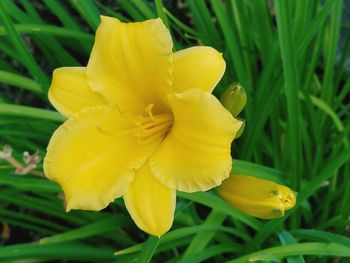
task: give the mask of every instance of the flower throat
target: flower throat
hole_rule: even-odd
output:
[[[170,113],[166,113],[155,115],[153,115],[152,110],[154,103],[147,105],[145,112],[149,115],[147,116],[143,116],[136,122],[136,126],[137,124],[135,135],[137,136],[139,144],[146,144],[151,142],[160,137],[163,137],[170,129],[173,124],[173,115]]]

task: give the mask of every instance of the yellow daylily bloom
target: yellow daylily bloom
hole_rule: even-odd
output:
[[[264,219],[271,219],[281,217],[283,216],[285,211],[294,207],[296,202],[296,198],[295,194],[292,190],[285,186],[280,185],[271,181],[265,180],[250,176],[240,175],[234,174],[224,181],[217,189],[220,196],[226,201],[243,212],[252,216]]]
[[[114,18],[101,16],[101,25],[97,30],[94,46],[87,67],[61,68],[55,70],[49,93],[49,99],[59,112],[68,117],[67,121],[55,131],[49,144],[44,162],[45,175],[60,184],[65,194],[67,211],[74,209],[99,210],[104,208],[116,198],[123,196],[128,210],[136,224],[143,230],[153,235],[160,236],[171,228],[176,199],[176,190],[188,192],[204,191],[215,187],[228,177],[231,167],[230,145],[241,125],[220,103],[211,93],[225,71],[225,62],[219,52],[209,47],[194,47],[173,53],[170,34],[160,19],[154,19],[136,23],[123,23]]]

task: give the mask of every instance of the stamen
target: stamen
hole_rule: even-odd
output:
[[[166,113],[155,115],[153,115],[152,110],[154,104],[149,104],[146,108],[147,116],[140,116],[135,119],[135,117],[131,117],[131,123],[130,123],[132,127],[124,130],[120,130],[111,132],[106,130],[99,126],[96,127],[98,131],[104,135],[108,136],[112,136],[116,134],[119,135],[123,135],[132,134],[136,136],[138,143],[142,144],[146,144],[151,142],[165,135],[170,129],[173,124],[173,115],[170,113]]]
[[[139,138],[138,137],[137,142],[141,144],[145,144],[149,143],[162,136],[164,133],[163,131],[159,131],[159,132],[152,135],[148,137],[144,138]]]
[[[154,106],[154,104],[152,103],[147,106],[145,111],[147,112],[151,120],[152,119],[153,121],[154,117],[152,113],[152,109]]]
[[[169,126],[170,128],[172,124],[172,121],[169,121],[160,125],[157,125],[153,124],[152,127],[147,127],[141,126],[140,129],[140,137],[148,137],[156,133],[163,131],[168,130]]]
[[[138,139],[137,139],[140,144],[144,144],[149,143],[162,136],[166,134],[169,130],[173,123],[173,118],[172,114],[166,113],[157,115],[153,115],[152,110],[154,104],[152,103],[147,106],[145,111],[148,113],[148,117],[142,117],[137,123],[137,130],[135,134]]]

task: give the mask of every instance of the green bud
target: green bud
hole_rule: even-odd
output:
[[[247,100],[247,96],[244,88],[238,83],[231,83],[221,97],[220,100],[221,104],[235,117],[241,112],[246,104]]]
[[[240,137],[243,133],[245,128],[245,121],[246,123],[245,119],[244,119],[237,117],[238,120],[242,121],[242,124],[240,128],[237,132],[235,138],[236,139]]]

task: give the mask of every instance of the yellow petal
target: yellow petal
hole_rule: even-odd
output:
[[[285,210],[291,209],[295,205],[296,199],[294,192],[289,188],[270,181],[257,178],[251,176],[237,175],[232,175],[219,186],[218,189],[219,194],[229,203],[233,206],[248,214],[259,218],[266,219],[278,218],[284,215]]]
[[[106,104],[105,100],[97,93],[92,91],[87,83],[86,78],[86,68],[82,67],[63,67],[63,68],[54,69],[52,82],[49,91],[48,96],[50,101],[59,112],[68,117],[80,110],[84,108],[94,106]]]
[[[177,92],[181,92],[190,88],[197,88],[211,93],[224,74],[226,65],[221,53],[210,47],[202,46],[188,48],[174,53],[174,72],[173,76],[174,82],[173,90]]]
[[[159,143],[160,139],[149,144],[141,145],[137,142],[137,138],[132,131],[135,124],[133,119],[129,116],[121,115],[117,109],[106,106],[98,106],[84,109],[74,115],[58,128],[52,137],[47,150],[47,154],[44,161],[44,170],[47,177],[59,183],[62,187],[66,197],[67,206],[67,210],[74,209],[97,210],[103,209],[110,202],[119,197],[125,193],[129,184],[134,179],[134,170],[140,168],[148,157]]]
[[[169,102],[173,111],[174,117],[173,127],[155,153],[150,159],[150,165],[152,172],[158,179],[162,183],[169,188],[187,192],[204,191],[212,188],[220,184],[223,180],[229,176],[232,162],[230,152],[230,146],[233,139],[241,124],[241,122],[233,118],[231,114],[221,106],[220,102],[212,94],[196,89],[189,89],[182,93],[175,93],[169,96]]]
[[[136,23],[123,23],[114,18],[101,16],[101,23],[96,33],[95,42],[87,68],[87,73],[88,81],[94,91],[98,92],[107,100],[112,104],[116,103],[122,111],[133,113],[143,113],[145,109],[149,104],[154,103],[154,113],[159,113],[163,112],[168,108],[166,100],[166,94],[172,84],[173,59],[172,48],[172,41],[168,31],[160,19],[154,19]]]
[[[173,219],[176,201],[176,192],[162,185],[152,174],[149,167],[148,162],[145,163],[145,164],[136,174],[135,180],[131,183],[127,192],[124,196],[126,206],[131,216],[139,228],[146,232],[155,236],[160,236],[167,232],[171,227]]]

